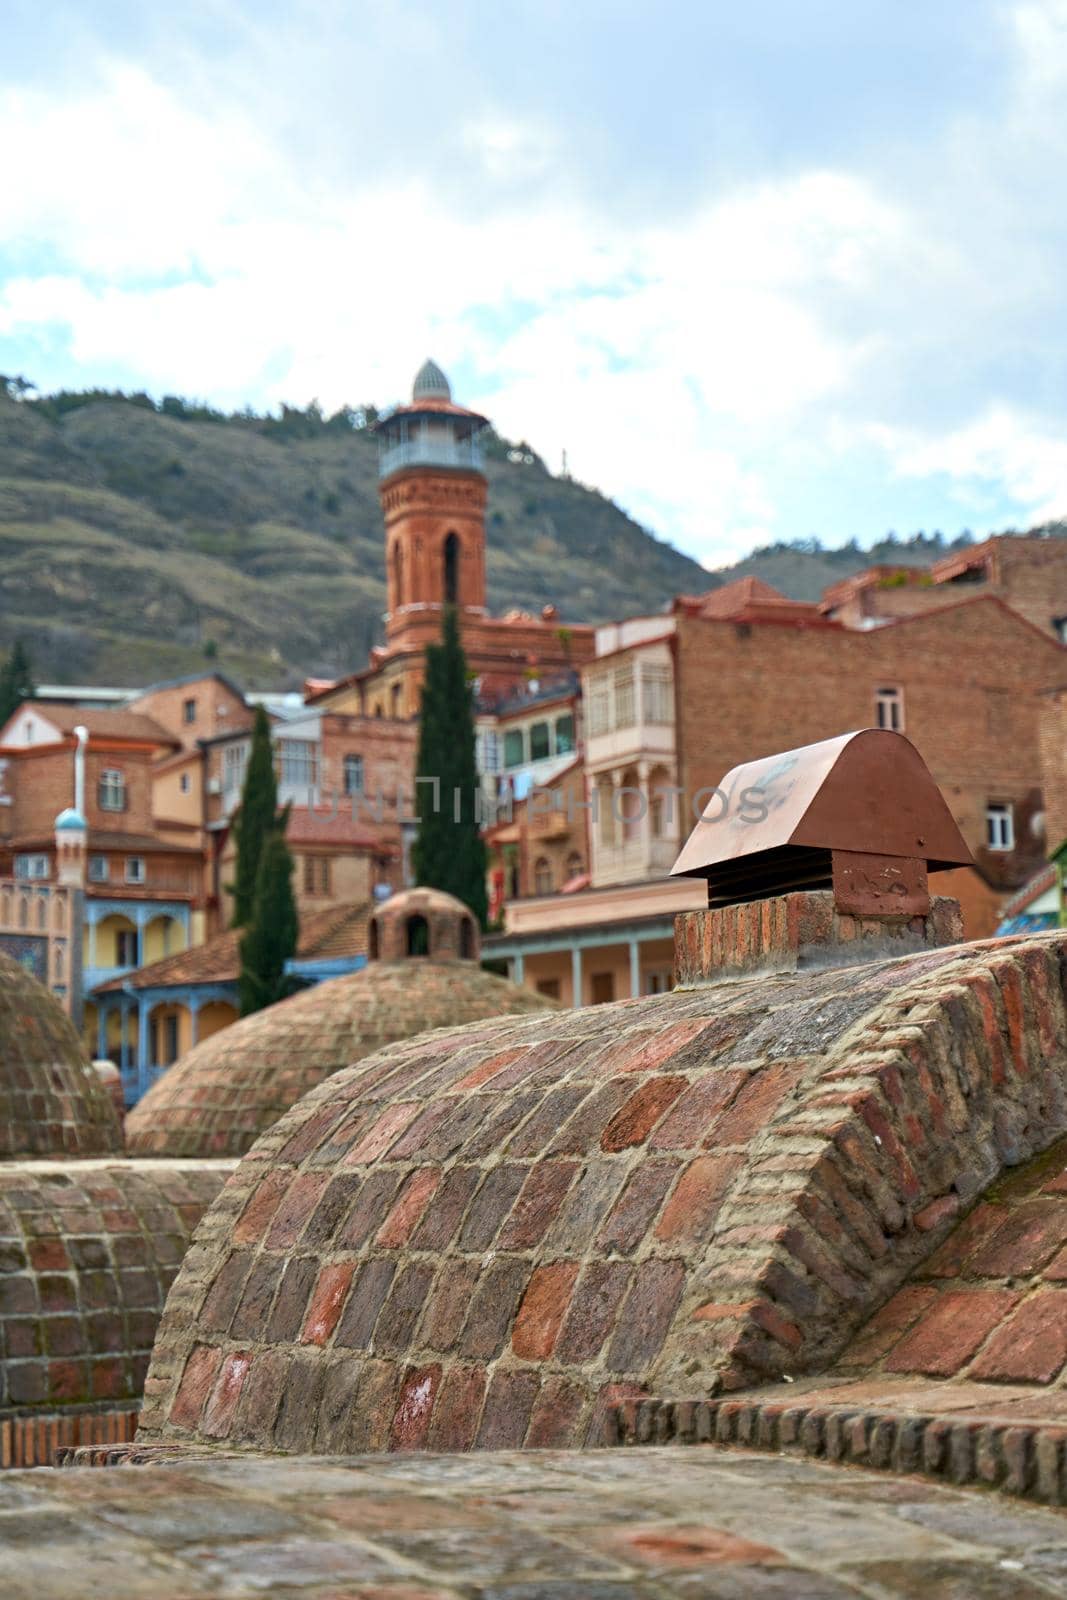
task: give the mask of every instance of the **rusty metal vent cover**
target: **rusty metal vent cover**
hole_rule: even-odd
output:
[[[735,767],[722,780],[672,868],[672,874],[706,879],[711,905],[754,900],[798,889],[825,888],[864,876],[865,861],[871,873],[903,879],[921,880],[925,894],[925,871],[974,864],[957,825],[917,749],[902,735],[888,730],[866,729]],[[899,863],[892,869],[877,865],[891,859]]]

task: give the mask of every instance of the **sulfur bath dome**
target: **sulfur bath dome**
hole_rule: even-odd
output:
[[[207,1039],[174,1064],[126,1117],[126,1140],[131,1154],[212,1157],[243,1154],[285,1111],[322,1080],[388,1044],[432,1030],[496,1017],[557,1009],[556,1003],[482,970],[477,963],[480,939],[475,919],[459,901],[438,891],[416,889],[395,895],[372,914],[369,929],[370,962],[362,971],[321,984],[238,1022]]]
[[[122,1135],[111,1098],[86,1058],[72,1024],[54,997],[18,963],[0,954],[0,1160],[20,1156],[71,1157],[105,1155],[122,1150]]]
[[[325,1454],[369,1449],[567,1446],[600,1439],[606,1415],[629,1396],[690,1397],[825,1367],[877,1306],[899,1289],[1005,1166],[1027,1159],[1067,1131],[1066,935],[934,948],[939,920],[951,937],[959,912],[938,901],[927,919],[893,919],[890,932],[921,946],[894,959],[857,919],[838,915],[828,894],[799,893],[679,919],[676,964],[684,974],[710,946],[746,957],[762,933],[801,953],[795,969],[725,978],[643,1001],[491,1021],[394,1044],[321,1083],[259,1140],[204,1221],[171,1293],[157,1340],[140,1437]],[[804,965],[821,937],[832,960]]]

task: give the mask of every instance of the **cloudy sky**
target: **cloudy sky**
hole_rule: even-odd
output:
[[[25,374],[41,387],[107,385],[180,393],[224,405],[399,400],[427,352],[449,370],[457,395],[574,472],[711,567],[775,538],[874,539],[887,530],[983,531],[1067,515],[1067,0],[488,0],[182,0],[0,0],[0,372]]]

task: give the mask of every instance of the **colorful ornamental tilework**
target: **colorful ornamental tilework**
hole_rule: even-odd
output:
[[[189,1052],[158,1081],[126,1118],[126,1145],[132,1153],[180,1156],[240,1155],[291,1106],[325,1078],[395,1040],[403,1040],[423,1032],[491,1017],[557,1010],[556,1003],[485,972],[472,963],[414,960],[371,965],[356,973],[312,988],[226,1028]]]
[[[68,1017],[48,991],[17,963],[0,955],[0,1159],[23,1155],[90,1156],[114,1153],[122,1149],[122,1135],[112,1100],[89,1064]]]
[[[141,1396],[150,1353],[166,1295],[197,1224],[232,1169],[226,1162],[178,1167],[170,1163],[14,1162],[0,1166],[0,1413],[128,1402]]]
[[[206,1218],[174,1284],[154,1351],[141,1436],[301,1452],[571,1445],[602,1439],[605,1417],[628,1397],[683,1396],[826,1367],[857,1329],[945,1239],[958,1215],[997,1175],[1067,1132],[1067,1035],[1063,975],[1067,938],[1058,935],[943,949],[854,968],[733,981],[645,1001],[482,1023],[389,1047],[318,1087],[259,1140]]]

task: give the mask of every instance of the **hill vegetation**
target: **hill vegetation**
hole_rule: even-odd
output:
[[[30,640],[37,679],[134,685],[194,671],[213,661],[250,687],[291,687],[308,675],[333,675],[360,665],[382,634],[385,586],[372,405],[324,415],[318,407],[282,408],[279,416],[222,412],[184,400],[92,391],[36,396],[22,379],[0,379],[0,650],[21,636]],[[553,476],[533,449],[488,436],[489,519],[488,582],[491,608],[558,606],[564,621],[596,621],[660,608],[677,592],[696,592],[751,572],[799,598],[814,598],[824,586],[874,560],[929,562],[950,547],[938,536],[861,550],[823,551],[815,542],[770,547],[714,575],[640,526],[603,495],[567,477]]]

